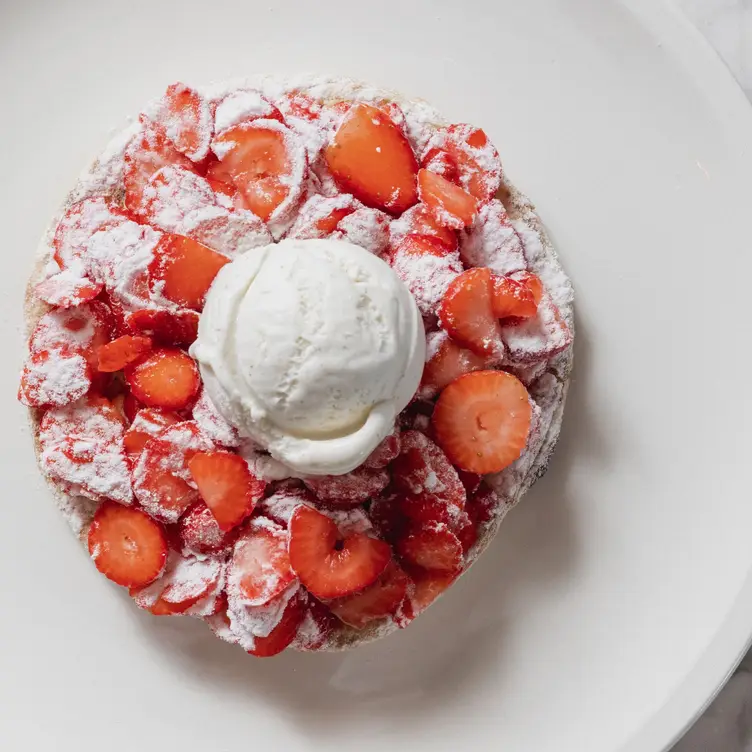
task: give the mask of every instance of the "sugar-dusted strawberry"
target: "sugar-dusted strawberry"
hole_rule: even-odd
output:
[[[407,286],[424,316],[435,315],[440,302],[453,281],[462,274],[463,268],[457,251],[451,251],[437,239],[426,235],[406,235],[392,251],[390,255],[390,262],[395,272]]]
[[[295,118],[307,120],[312,122],[318,119],[321,113],[322,107],[321,103],[306,93],[296,90],[285,92],[277,102],[277,105],[286,119],[290,118]]]
[[[125,205],[129,211],[138,213],[143,210],[145,201],[144,192],[148,188],[150,179],[158,170],[167,165],[179,166],[191,171],[194,169],[191,160],[178,151],[166,136],[163,130],[142,116],[141,120],[142,128],[138,135],[132,140],[125,152],[125,167],[123,178],[125,193]]]
[[[466,271],[451,282],[442,299],[438,311],[439,318],[444,328],[453,340],[481,356],[493,356],[499,358],[503,355],[504,349],[499,322],[493,311],[492,301],[493,297],[492,274],[487,268],[474,268]]]
[[[502,498],[494,491],[489,487],[484,484],[479,486],[474,493],[469,494],[466,508],[470,518],[479,524],[486,524],[497,518],[504,504]]]
[[[545,290],[542,280],[536,275],[526,271],[522,271],[514,274],[514,280],[523,285],[528,289],[532,296],[536,306],[540,303],[543,297]]]
[[[445,524],[430,522],[414,529],[408,535],[397,542],[396,549],[401,558],[409,564],[432,571],[447,572],[454,572],[458,570],[462,562],[463,552],[462,546],[458,538]]]
[[[216,444],[226,447],[236,447],[240,445],[241,441],[236,427],[229,423],[221,414],[209,396],[207,390],[203,387],[192,411],[192,416],[198,425],[203,434]]]
[[[146,442],[132,471],[133,489],[136,498],[152,517],[173,524],[191,506],[199,500],[198,491],[192,486],[193,480],[187,464],[197,452],[207,452],[213,449],[211,442],[203,436],[195,423],[191,421],[183,421],[167,427]]]
[[[21,375],[18,398],[22,404],[32,407],[41,407],[47,405],[65,405],[74,402],[85,395],[92,386],[91,371],[85,357],[65,346],[50,350],[39,350],[30,354],[25,364]]]
[[[142,587],[154,581],[163,571],[167,556],[167,543],[161,526],[140,510],[105,501],[98,509],[90,525],[88,533],[88,546],[89,552],[98,570],[115,583],[127,587]]]
[[[202,555],[209,555],[224,551],[233,543],[236,536],[236,531],[222,531],[210,509],[204,503],[200,502],[187,511],[179,520],[179,535],[182,551]]]
[[[217,200],[221,202],[223,196],[230,200],[230,204],[235,208],[242,209],[247,209],[245,202],[234,183],[226,164],[222,163],[216,157],[210,162],[206,172],[205,178],[210,187],[217,195]]]
[[[328,607],[309,593],[307,593],[307,609],[303,619],[300,624],[295,638],[292,644],[294,648],[303,651],[317,651],[322,649],[335,631],[341,628],[342,623],[331,611]]]
[[[427,493],[416,495],[397,495],[396,502],[400,512],[409,523],[417,523],[418,528],[430,523],[440,523],[448,526],[454,531],[460,527],[460,520],[463,513],[464,505],[460,505],[449,503],[444,495],[435,495]]]
[[[132,424],[139,410],[143,408],[143,406],[132,394],[128,389],[124,394],[122,406],[122,410],[127,422]]]
[[[371,469],[378,469],[388,466],[399,454],[401,445],[400,432],[399,428],[395,426],[391,433],[387,435],[384,439],[364,462],[364,467]]]
[[[150,337],[125,335],[97,348],[98,368],[99,372],[111,373],[122,370],[126,366],[152,349],[152,342]]]
[[[183,351],[173,348],[155,348],[142,358],[128,365],[125,371],[125,378],[134,396],[145,405],[152,407],[158,407],[168,410],[178,410],[188,405],[198,393],[200,381],[197,365],[191,357]]]
[[[480,205],[477,216],[472,225],[460,234],[460,253],[464,264],[468,267],[487,267],[496,274],[506,275],[525,270],[526,261],[521,241],[511,222],[502,202],[496,198]]]
[[[328,476],[311,476],[304,479],[306,485],[321,503],[337,508],[351,508],[359,505],[371,498],[378,495],[389,483],[389,473],[382,469],[370,469],[366,467],[360,467],[344,475]]]
[[[478,491],[482,481],[482,476],[478,474],[469,472],[459,469],[457,469],[458,475],[466,491],[468,503],[471,497]]]
[[[336,230],[339,223],[344,217],[355,211],[358,204],[350,194],[339,194],[331,197],[314,194],[301,207],[295,221],[287,233],[287,237],[297,239],[317,239],[329,237]]]
[[[199,316],[195,311],[173,311],[150,309],[141,309],[128,314],[126,318],[127,326],[131,331],[150,337],[157,345],[187,348],[194,342],[197,336]]]
[[[462,517],[457,526],[455,533],[462,546],[463,555],[466,556],[478,540],[479,530],[479,523],[471,517],[467,513],[463,513]]]
[[[307,168],[305,149],[292,131],[277,121],[269,119],[261,119],[237,124],[218,134],[212,142],[212,150],[226,166],[235,184],[242,194],[249,209],[264,221],[273,224],[286,221],[302,197],[304,180]]]
[[[252,475],[245,460],[238,455],[225,451],[215,451],[206,453],[198,453],[189,460],[188,467],[201,496],[214,515],[221,529],[227,531],[235,527],[252,512],[257,501],[262,497],[267,484]]]
[[[453,464],[466,471],[482,474],[498,472],[516,460],[526,445],[530,429],[532,412],[528,392],[519,380],[510,374],[499,371],[478,371],[461,377],[445,388],[438,400],[433,416],[433,425],[437,441]]]
[[[446,386],[460,376],[478,370],[482,370],[488,366],[488,360],[459,345],[443,331],[439,330],[428,337],[427,358],[423,373],[420,389],[420,395],[427,397],[434,397]]]
[[[297,507],[301,504],[316,508],[316,500],[313,494],[299,481],[295,479],[290,479],[275,484],[271,493],[260,500],[255,511],[287,529],[291,517]]]
[[[532,291],[527,285],[508,277],[493,275],[492,280],[492,291],[491,300],[493,315],[500,319],[515,318],[520,320],[536,315],[537,307]]]
[[[389,229],[391,218],[386,213],[374,208],[362,206],[358,206],[355,210],[342,218],[338,223],[337,228],[332,237],[350,242],[361,247],[375,255],[381,256],[387,248],[389,240]]]
[[[257,517],[252,519],[235,543],[229,568],[228,587],[247,606],[261,606],[266,604],[290,586],[297,578],[291,568],[288,547],[289,536],[287,530],[263,517]]]
[[[343,537],[334,522],[326,515],[302,505],[296,509],[291,519],[289,551],[291,565],[303,585],[317,597],[326,599],[346,596],[364,589],[373,583],[382,573],[391,559],[391,550],[388,544],[361,533],[356,533]]]
[[[404,628],[430,605],[453,584],[458,576],[458,572],[445,572],[411,569],[409,574],[411,581],[407,596],[396,615],[395,620],[400,627]]]
[[[103,289],[103,285],[93,281],[71,270],[64,270],[49,277],[35,286],[34,292],[37,297],[51,306],[62,308],[69,308],[83,304],[96,298]]]
[[[445,153],[456,174],[451,179],[480,201],[488,200],[496,193],[500,186],[502,177],[502,165],[497,151],[483,130],[466,124],[456,124],[436,131],[429,142],[426,152],[426,156],[432,153]]]
[[[284,650],[292,643],[307,612],[307,602],[304,592],[300,591],[293,596],[288,603],[279,622],[267,636],[255,638],[253,647],[247,652],[257,657],[271,657],[278,654]]]
[[[217,102],[214,111],[214,129],[217,134],[229,128],[244,122],[261,119],[270,119],[285,122],[282,114],[278,108],[257,90],[253,89],[238,89],[225,96]]]
[[[390,616],[395,613],[405,597],[409,583],[409,579],[402,569],[392,560],[376,582],[362,592],[332,601],[329,605],[332,611],[342,622],[357,629],[361,629],[374,620]]]
[[[457,183],[459,178],[458,168],[456,163],[449,153],[436,147],[431,147],[424,155],[421,160],[421,167],[439,175],[451,182]]]
[[[324,155],[327,166],[341,190],[352,194],[366,205],[398,215],[417,202],[416,178],[418,166],[410,144],[402,131],[384,111],[367,104],[360,103],[349,108],[325,150]]]
[[[439,223],[424,204],[419,203],[410,208],[390,224],[390,247],[395,248],[406,235],[426,235],[434,238],[446,246],[450,252],[458,249],[458,235],[456,231]]]
[[[130,458],[135,459],[141,452],[148,441],[159,434],[163,429],[180,421],[179,417],[174,413],[154,408],[143,408],[135,415],[129,428],[124,435],[123,444],[126,452]]]
[[[161,99],[146,113],[152,122],[161,130],[177,150],[194,162],[199,162],[205,158],[209,150],[213,129],[213,124],[209,103],[195,90],[181,83],[176,83],[169,86]]]
[[[218,272],[229,261],[227,257],[189,238],[178,235],[165,234],[155,250],[155,256],[149,268],[152,285],[158,285],[160,292],[169,300],[181,306],[199,311],[203,309],[206,294]]]
[[[380,536],[391,543],[395,542],[406,534],[409,521],[402,513],[399,502],[404,498],[404,494],[388,492],[372,500],[368,508],[368,516]]]
[[[477,214],[478,204],[477,200],[469,193],[437,174],[421,168],[418,174],[418,192],[421,201],[433,215],[439,223],[449,228],[457,230],[471,226]]]

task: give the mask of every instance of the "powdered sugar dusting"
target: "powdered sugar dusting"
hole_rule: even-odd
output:
[[[392,267],[397,275],[403,280],[414,297],[419,308],[424,315],[433,315],[451,282],[463,272],[462,264],[457,253],[450,253],[440,256],[427,253],[419,255],[397,249],[392,258]]]
[[[460,251],[463,262],[470,267],[489,267],[495,274],[506,275],[525,270],[527,267],[522,244],[518,235],[511,223],[503,204],[497,199],[493,199],[485,204],[481,205],[472,227],[460,234]]]

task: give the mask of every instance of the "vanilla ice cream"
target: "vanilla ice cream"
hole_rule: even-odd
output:
[[[425,337],[421,316],[410,292],[385,262],[360,247],[341,240],[287,240],[249,251],[222,268],[208,293],[192,354],[199,364],[206,391],[221,414],[244,436],[257,442],[295,475],[344,474],[358,467],[392,429],[398,413],[407,405],[419,385],[425,358]]]

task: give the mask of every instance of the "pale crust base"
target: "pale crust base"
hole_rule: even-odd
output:
[[[573,362],[573,348],[571,347],[550,362],[545,373],[547,389],[544,399],[547,417],[542,437],[533,455],[527,449],[519,462],[520,468],[512,483],[501,474],[486,480],[503,495],[504,506],[497,518],[482,529],[464,571],[468,570],[494,538],[506,514],[546,471],[559,436]],[[44,278],[44,269],[51,256],[51,243],[58,220],[70,205],[90,195],[105,195],[117,200],[121,198],[115,160],[134,128],[132,124],[114,139],[105,152],[107,159],[98,159],[81,175],[77,184],[68,196],[41,241],[36,262],[26,290],[24,309],[26,333],[30,335],[40,318],[50,308],[33,295],[34,286]],[[574,316],[571,287],[564,273],[549,237],[531,202],[505,179],[497,196],[503,202],[512,221],[521,222],[536,238],[540,248],[536,259],[530,261],[530,270],[545,278],[556,278],[564,282],[564,294],[556,301],[563,317],[574,333]],[[443,119],[423,101],[408,99],[397,93],[380,90],[346,79],[314,79],[307,77],[293,80],[260,77],[241,82],[273,95],[289,89],[306,90],[315,96],[332,99],[357,97],[367,100],[393,100],[407,111],[417,107],[423,119],[428,114],[435,125],[444,125]],[[46,478],[59,508],[84,546],[89,523],[97,507],[97,502],[67,493],[61,484]],[[330,637],[323,650],[336,651],[349,649],[385,636],[398,629],[394,621],[385,619],[373,623],[361,631],[344,626]],[[40,456],[39,428],[42,411],[30,407],[29,418],[37,463]],[[206,87],[207,91],[215,92],[230,89],[232,85]]]

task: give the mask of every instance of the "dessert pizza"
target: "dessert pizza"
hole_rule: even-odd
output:
[[[101,573],[128,592],[136,606],[156,615],[198,617],[219,637],[258,657],[274,655],[289,647],[307,651],[346,649],[406,627],[470,567],[496,534],[503,517],[544,471],[558,436],[572,362],[573,292],[532,204],[507,181],[497,150],[480,127],[447,122],[428,104],[345,80],[260,78],[215,87],[171,86],[109,145],[77,182],[43,241],[25,302],[30,347],[20,380],[19,398],[29,409],[38,461],[60,507]]]

